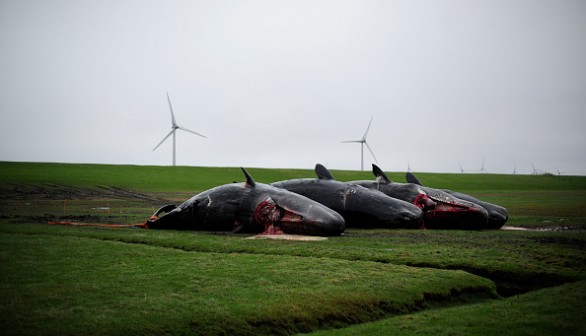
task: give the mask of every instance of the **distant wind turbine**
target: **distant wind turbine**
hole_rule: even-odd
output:
[[[373,152],[368,144],[366,140],[368,134],[373,118],[372,116],[370,120],[370,121],[366,130],[366,131],[363,136],[360,140],[356,140],[342,141],[344,143],[360,143],[361,145],[361,169],[363,172],[364,168],[364,159],[363,150],[365,144],[366,146],[372,155],[376,163],[378,163],[378,162]]]
[[[538,175],[549,176],[553,175],[553,174],[547,171],[537,168],[536,167],[533,163],[532,161],[531,164],[533,168],[533,175]]]
[[[464,171],[464,170],[460,163],[458,161],[458,165],[460,169],[460,171],[463,175]]]
[[[481,169],[479,171],[480,173],[484,173],[486,171],[485,166],[485,160],[483,157]]]
[[[167,92],[167,96],[169,107],[170,108],[172,125],[171,130],[163,139],[158,145],[154,147],[153,151],[154,151],[164,142],[169,138],[169,136],[173,135],[173,166],[177,165],[176,164],[176,130],[180,129],[187,132],[206,138],[208,138],[207,137],[201,134],[178,125],[176,122],[174,115],[172,105],[169,96]]]

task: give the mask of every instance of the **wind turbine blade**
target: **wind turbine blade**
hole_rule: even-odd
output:
[[[167,93],[168,102],[171,114],[172,120],[172,125],[175,126],[176,126],[176,121],[174,115],[172,106],[168,92]]]
[[[203,138],[207,138],[206,136],[196,132],[188,129],[181,126],[177,126],[177,128],[190,133],[203,137]]]
[[[378,162],[373,152],[370,147],[366,141],[364,141],[364,145],[365,144],[372,155],[376,163],[378,163]]]
[[[364,141],[362,140],[350,140],[346,141],[340,141],[343,143],[361,143]]]
[[[153,151],[154,151],[170,136],[175,132],[175,129],[172,129],[163,139],[158,145],[154,147]]]
[[[373,116],[371,116],[371,118],[365,133],[364,134],[362,138],[363,141],[366,140],[367,135],[371,126],[372,120],[373,120]]]

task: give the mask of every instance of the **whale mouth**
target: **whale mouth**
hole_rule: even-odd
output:
[[[282,209],[284,210],[284,213],[282,217],[281,218],[280,222],[293,223],[301,223],[304,219],[304,217],[300,215],[290,211],[286,209]]]
[[[161,223],[166,221],[162,220],[164,221],[159,221],[160,219],[165,217],[168,213],[176,209],[178,207],[177,206],[173,204],[169,204],[160,208],[149,218],[142,224],[138,226],[144,228],[161,228],[165,225]],[[161,216],[162,212],[165,215]]]
[[[488,220],[488,212],[483,208],[471,202],[454,197],[446,193],[439,191],[430,189],[420,194],[415,200],[414,204],[424,211],[424,227],[430,229],[470,229],[475,230],[487,228]]]
[[[473,207],[450,203],[438,202],[435,208],[425,211],[424,222],[427,229],[481,229],[486,228],[488,221],[488,217],[486,211]]]

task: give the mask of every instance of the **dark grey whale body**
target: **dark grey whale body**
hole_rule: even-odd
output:
[[[486,210],[488,214],[488,220],[487,229],[499,229],[505,224],[508,219],[509,215],[507,209],[501,206],[491,203],[480,200],[470,195],[446,189],[442,189],[442,191],[451,195],[459,199],[467,201],[478,205]],[[406,176],[408,181],[418,185],[423,185],[420,181],[415,175],[411,173],[407,173]]]
[[[372,189],[378,190],[391,197],[397,198],[413,204],[422,209],[424,213],[424,220],[425,228],[432,229],[465,229],[469,230],[489,228],[487,211],[482,207],[474,203],[454,197],[448,193],[437,189],[426,187],[413,183],[403,183],[391,182],[385,173],[377,166],[373,163],[373,172],[376,177],[374,181],[370,180],[366,181],[351,181],[351,183],[357,184]]]
[[[290,234],[329,236],[341,235],[345,228],[344,219],[337,213],[323,205],[310,199],[292,192],[265,184],[255,182],[246,170],[242,169],[246,177],[246,182],[222,185],[208,190],[196,195],[179,206],[169,205],[161,208],[145,223],[148,228],[184,230],[226,231],[260,233],[270,228]],[[166,213],[161,218],[157,217],[162,213]]]
[[[336,211],[345,218],[346,227],[365,228],[419,228],[422,224],[422,211],[415,206],[403,201],[389,197],[380,192],[349,183],[334,180],[332,176],[326,168],[317,163],[315,171],[319,178],[309,178],[280,181],[270,184],[276,187],[281,188],[300,194],[318,202]]]

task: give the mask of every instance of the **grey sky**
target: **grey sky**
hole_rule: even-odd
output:
[[[180,131],[177,136],[177,161],[178,165],[312,168],[318,161],[333,169],[360,169],[360,145],[340,142],[361,138],[372,115],[374,120],[367,139],[383,170],[406,171],[408,162],[414,171],[459,172],[458,162],[468,172],[480,170],[483,159],[488,173],[532,173],[532,162],[538,170],[586,175],[586,1],[563,0],[411,1],[144,1],[44,1],[2,0],[0,8],[0,160],[166,165],[171,164],[172,146],[171,138],[153,153],[152,149],[170,130],[170,117],[165,94],[169,92],[179,124],[206,135],[208,140]],[[369,167],[373,157],[365,152],[365,167]]]

